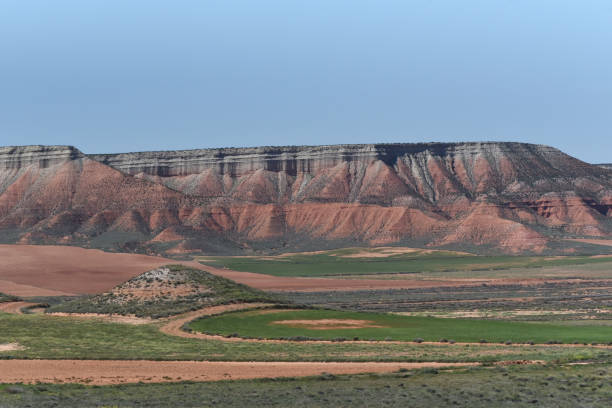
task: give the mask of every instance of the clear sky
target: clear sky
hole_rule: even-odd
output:
[[[612,162],[612,1],[608,0],[298,0],[193,0],[1,0],[0,5],[0,145],[29,144],[72,144],[89,153],[231,146],[485,140],[503,140],[549,144],[590,162]]]

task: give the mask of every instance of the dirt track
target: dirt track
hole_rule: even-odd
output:
[[[141,382],[211,381],[262,378],[294,377],[318,375],[323,373],[336,374],[351,374],[369,372],[383,373],[406,369],[474,366],[478,363],[439,363],[435,362],[415,363],[351,363],[301,362],[205,362],[183,361],[124,361],[102,360],[0,360],[0,383],[34,383],[38,382],[49,383],[80,383],[102,385]]]
[[[164,325],[160,327],[160,331],[170,335],[189,338],[204,338],[213,337],[198,333],[190,333],[181,329],[184,324],[203,316],[210,316],[231,311],[235,311],[263,307],[273,306],[273,304],[259,303],[251,303],[249,304],[234,304],[215,306],[206,308],[183,314],[170,320]]]
[[[160,331],[166,334],[179,337],[232,342],[267,343],[296,343],[291,340],[271,339],[263,339],[232,337],[227,337],[196,332],[188,332],[182,329],[184,324],[203,316],[211,316],[231,311],[236,311],[256,308],[273,306],[272,304],[258,303],[244,304],[237,304],[223,305],[206,308],[191,312],[186,313],[169,319],[168,322],[160,327]],[[500,346],[500,343],[453,342],[455,343],[430,341],[418,343],[413,343],[406,341],[393,340],[383,342],[393,344],[410,344],[433,345],[449,347],[449,346],[462,347],[468,346],[493,347]],[[519,348],[528,347],[567,347],[571,348],[586,347],[604,349],[611,349],[612,345],[602,344],[584,346],[584,344],[536,344],[532,345],[525,343],[513,343],[503,346]],[[384,341],[373,340],[346,340],[342,344],[379,344]],[[301,344],[307,343],[322,344],[338,344],[330,340],[302,340]]]
[[[22,313],[21,309],[25,307],[32,306],[36,305],[36,303],[32,303],[28,302],[19,301],[17,302],[8,302],[0,303],[0,311],[7,313],[18,314],[22,314]]]

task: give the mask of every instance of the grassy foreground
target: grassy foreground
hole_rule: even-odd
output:
[[[196,331],[227,335],[235,333],[243,337],[288,338],[302,336],[332,340],[337,338],[352,339],[356,336],[360,339],[411,341],[418,338],[428,341],[437,341],[441,339],[451,339],[461,342],[477,342],[482,339],[492,342],[510,341],[520,343],[531,341],[538,343],[553,341],[568,343],[578,342],[583,343],[605,343],[612,342],[612,327],[597,325],[590,326],[584,325],[578,327],[561,325],[490,320],[464,319],[446,319],[426,317],[413,317],[374,313],[327,310],[279,310],[268,314],[254,309],[253,311],[234,312],[203,318],[191,323],[190,327]],[[363,321],[367,325],[378,327],[312,329],[302,323],[290,324],[291,321],[319,321],[323,319],[330,319]],[[289,322],[280,324],[279,321]]]
[[[278,407],[296,406],[319,407],[436,407],[451,406],[476,408],[483,407],[542,407],[546,408],[605,407],[612,405],[612,369],[608,366],[587,366],[499,367],[444,371],[428,370],[382,375],[323,376],[299,379],[243,381],[208,383],[142,384],[97,387],[74,385],[0,385],[0,406],[25,407],[139,406],[156,407],[167,407],[171,406],[192,407],[208,406],[223,407],[263,406]]]
[[[0,358],[53,359],[194,360],[226,361],[230,360],[243,361],[402,361],[481,362],[523,359],[553,361],[574,361],[587,360],[612,361],[612,350],[589,347],[533,346],[515,347],[498,344],[486,346],[437,345],[380,343],[366,344],[334,343],[301,343],[297,342],[280,344],[265,343],[230,342],[174,337],[161,333],[156,325],[150,324],[136,326],[127,324],[109,323],[93,319],[82,319],[42,315],[13,315],[0,313],[0,344],[17,343],[25,349],[0,352]]]
[[[385,274],[420,274],[434,272],[449,272],[494,271],[518,268],[534,268],[602,263],[612,261],[612,257],[568,256],[564,257],[522,256],[478,256],[448,251],[434,251],[418,250],[414,252],[377,257],[376,254],[386,250],[382,248],[349,248],[315,253],[309,253],[272,257],[204,257],[199,260],[205,264],[240,271],[252,272],[278,276],[331,276]]]

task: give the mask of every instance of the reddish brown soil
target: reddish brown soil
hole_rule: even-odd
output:
[[[263,240],[282,242],[297,234],[312,242],[358,238],[363,244],[380,245],[401,242],[426,242],[432,245],[465,244],[492,246],[505,252],[538,252],[547,249],[552,236],[612,237],[608,220],[612,213],[612,184],[609,171],[584,163],[553,148],[522,144],[469,143],[438,145],[343,146],[275,148],[264,153],[267,148],[190,152],[139,153],[116,156],[96,156],[117,168],[87,158],[76,149],[67,147],[36,147],[0,148],[0,231],[10,230],[16,243],[88,243],[106,232],[109,239],[117,232],[141,233],[143,238],[129,245],[145,249],[152,241],[168,243],[168,253],[187,253],[207,248],[206,238],[225,237],[237,245],[250,244]]]
[[[0,311],[7,313],[18,314],[22,314],[22,313],[21,309],[25,307],[37,305],[34,303],[18,301],[19,302],[8,302],[0,303]]]
[[[21,296],[54,296],[59,295],[103,292],[139,274],[166,264],[179,263],[179,261],[158,257],[133,254],[108,253],[103,251],[63,246],[0,245],[0,292]],[[544,279],[459,279],[451,280],[437,279],[423,280],[401,279],[354,279],[277,277],[269,275],[221,269],[191,261],[180,263],[207,271],[262,290],[273,291],[335,291],[380,289],[478,286],[485,282],[499,284],[519,284],[526,285],[548,281]]]
[[[462,280],[418,280],[400,279],[396,280],[358,279],[312,278],[277,277],[269,275],[246,272],[240,272],[226,269],[222,269],[200,264],[196,262],[182,262],[183,264],[202,269],[209,272],[262,290],[273,291],[335,291],[402,288],[424,288],[444,286],[480,285],[482,281],[475,283]]]
[[[173,262],[165,258],[133,254],[108,253],[98,250],[87,249],[65,246],[0,245],[0,292],[12,294],[19,296],[42,296],[67,294],[98,293],[109,289],[143,272]]]
[[[98,250],[85,249],[76,247],[61,246],[0,245],[0,292],[22,296],[47,296],[103,292],[141,273],[163,265],[178,262],[167,258],[132,254],[109,253]],[[467,282],[463,280],[410,280],[344,279],[306,278],[279,277],[247,272],[240,272],[212,267],[193,262],[179,262],[262,290],[279,291],[317,291],[382,289],[472,285],[477,285],[482,282]]]
[[[266,307],[273,306],[272,304],[258,303],[252,303],[248,304],[235,304],[216,306],[206,308],[183,314],[174,318],[160,328],[160,331],[167,334],[181,337],[194,338],[204,338],[205,335],[198,333],[191,333],[181,330],[184,324],[203,316],[210,316],[226,312],[242,310],[260,307]]]
[[[478,363],[441,363],[435,362],[413,363],[375,363],[329,362],[215,362],[169,361],[55,360],[0,360],[0,383],[34,383],[38,382],[49,383],[80,383],[101,385],[142,382],[211,381],[263,378],[298,377],[318,375],[323,373],[336,374],[352,374],[368,372],[381,373],[407,369],[475,366]]]
[[[35,286],[27,285],[20,284],[7,280],[0,279],[0,292],[17,296],[25,297],[34,296],[67,296],[74,295],[71,293],[53,290]],[[42,285],[46,284],[45,282],[41,282]],[[0,271],[2,268],[0,265]]]

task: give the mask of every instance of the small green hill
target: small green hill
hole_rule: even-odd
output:
[[[47,312],[118,314],[157,318],[170,316],[209,306],[234,303],[268,302],[285,303],[277,297],[221,277],[199,270],[180,265],[169,265],[143,273],[114,288],[109,292],[77,299],[50,307]]]

